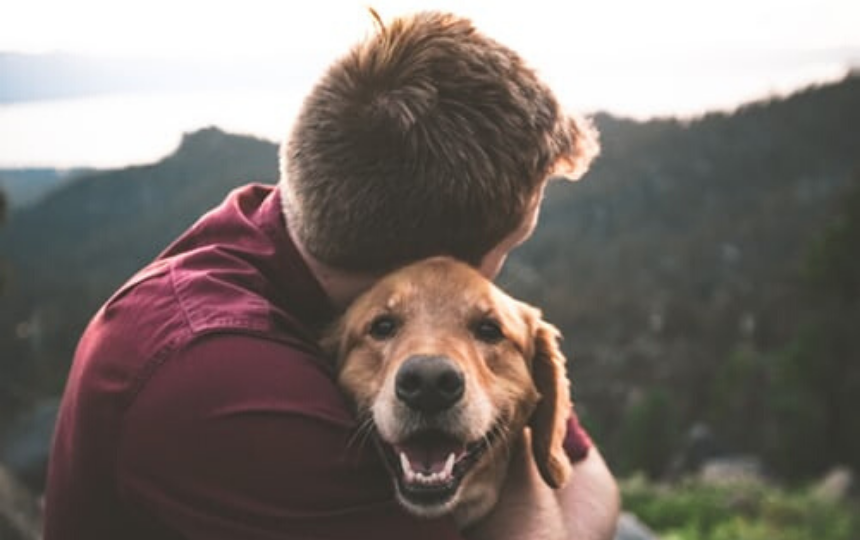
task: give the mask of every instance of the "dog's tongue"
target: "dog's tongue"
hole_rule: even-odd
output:
[[[427,474],[440,472],[444,470],[449,456],[453,453],[457,461],[466,451],[465,446],[457,440],[441,434],[427,434],[413,438],[398,445],[394,445],[394,449],[398,454],[402,453],[406,456],[413,470],[422,472]]]

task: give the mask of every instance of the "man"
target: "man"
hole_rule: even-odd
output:
[[[282,176],[278,188],[251,186],[236,190],[123,287],[99,310],[80,341],[64,396],[55,438],[46,496],[46,539],[183,538],[187,539],[536,538],[541,527],[567,532],[566,538],[606,538],[612,534],[618,507],[616,487],[603,462],[573,418],[570,422],[567,449],[576,466],[569,485],[555,493],[542,483],[527,453],[512,466],[510,486],[503,494],[496,512],[471,531],[457,532],[448,519],[420,520],[397,506],[387,474],[371,445],[355,437],[356,423],[334,382],[330,364],[316,345],[322,331],[352,299],[390,269],[432,255],[451,254],[495,277],[509,251],[532,234],[547,177],[555,173],[581,174],[597,149],[589,126],[563,114],[552,94],[515,53],[475,31],[470,22],[447,14],[425,13],[391,22],[334,64],[308,97],[282,153]]]

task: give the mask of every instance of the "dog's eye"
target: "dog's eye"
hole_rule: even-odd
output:
[[[370,324],[368,332],[371,337],[377,340],[385,340],[393,337],[396,332],[398,327],[398,323],[396,319],[389,315],[382,315],[375,318]]]
[[[481,319],[475,326],[473,330],[474,334],[480,340],[492,344],[497,343],[504,338],[503,332],[498,322],[492,319]]]

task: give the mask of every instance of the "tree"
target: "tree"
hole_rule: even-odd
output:
[[[860,171],[858,171],[842,197],[838,200],[833,218],[821,237],[813,246],[807,261],[805,280],[810,296],[809,304],[812,314],[809,324],[812,343],[809,353],[798,358],[807,380],[819,394],[825,413],[824,435],[829,446],[831,461],[851,464],[856,470],[860,469],[860,432],[857,427],[855,414],[856,396],[860,394],[860,353],[856,343],[857,332],[860,327],[860,236]]]
[[[860,328],[860,176],[859,172],[832,205],[829,220],[821,233],[810,243],[803,261],[804,269],[795,285],[798,290],[796,308],[798,318],[791,338],[776,348],[763,350],[748,344],[739,348],[727,358],[712,381],[710,392],[711,409],[710,418],[719,433],[738,449],[762,455],[769,467],[787,478],[803,479],[838,464],[846,464],[860,471],[860,430],[856,429],[856,396],[860,394],[860,354],[856,345],[857,332]]]
[[[7,204],[5,194],[0,190],[0,226],[2,226],[5,222],[7,211]],[[3,263],[0,259],[0,294],[3,291],[5,282],[5,276],[3,270]]]
[[[835,203],[832,218],[820,237],[813,242],[807,256],[802,284],[805,295],[802,308],[807,315],[794,340],[780,354],[776,355],[769,374],[768,404],[770,411],[765,450],[771,460],[785,475],[798,476],[819,473],[825,468],[838,464],[846,464],[860,471],[860,433],[857,429],[856,414],[856,398],[860,393],[860,355],[856,344],[857,332],[860,326],[860,202],[860,172]]]

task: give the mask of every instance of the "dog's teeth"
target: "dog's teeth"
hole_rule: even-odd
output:
[[[427,473],[417,472],[416,477],[420,483],[427,485],[433,484],[438,482],[438,476],[436,473],[432,473],[426,474]]]
[[[441,474],[442,474],[443,478],[450,478],[453,474],[453,470],[456,457],[452,451],[449,455],[446,461],[445,466]]]
[[[399,455],[402,468],[405,476],[407,480],[415,476],[415,472],[412,470],[410,461],[409,460],[404,452],[401,452]]]
[[[453,477],[453,471],[456,460],[456,454],[450,453],[442,469],[434,473],[429,472],[417,471],[413,469],[410,461],[405,452],[399,452],[399,458],[403,473],[404,480],[409,483],[417,483],[425,485],[441,484],[450,481]]]

